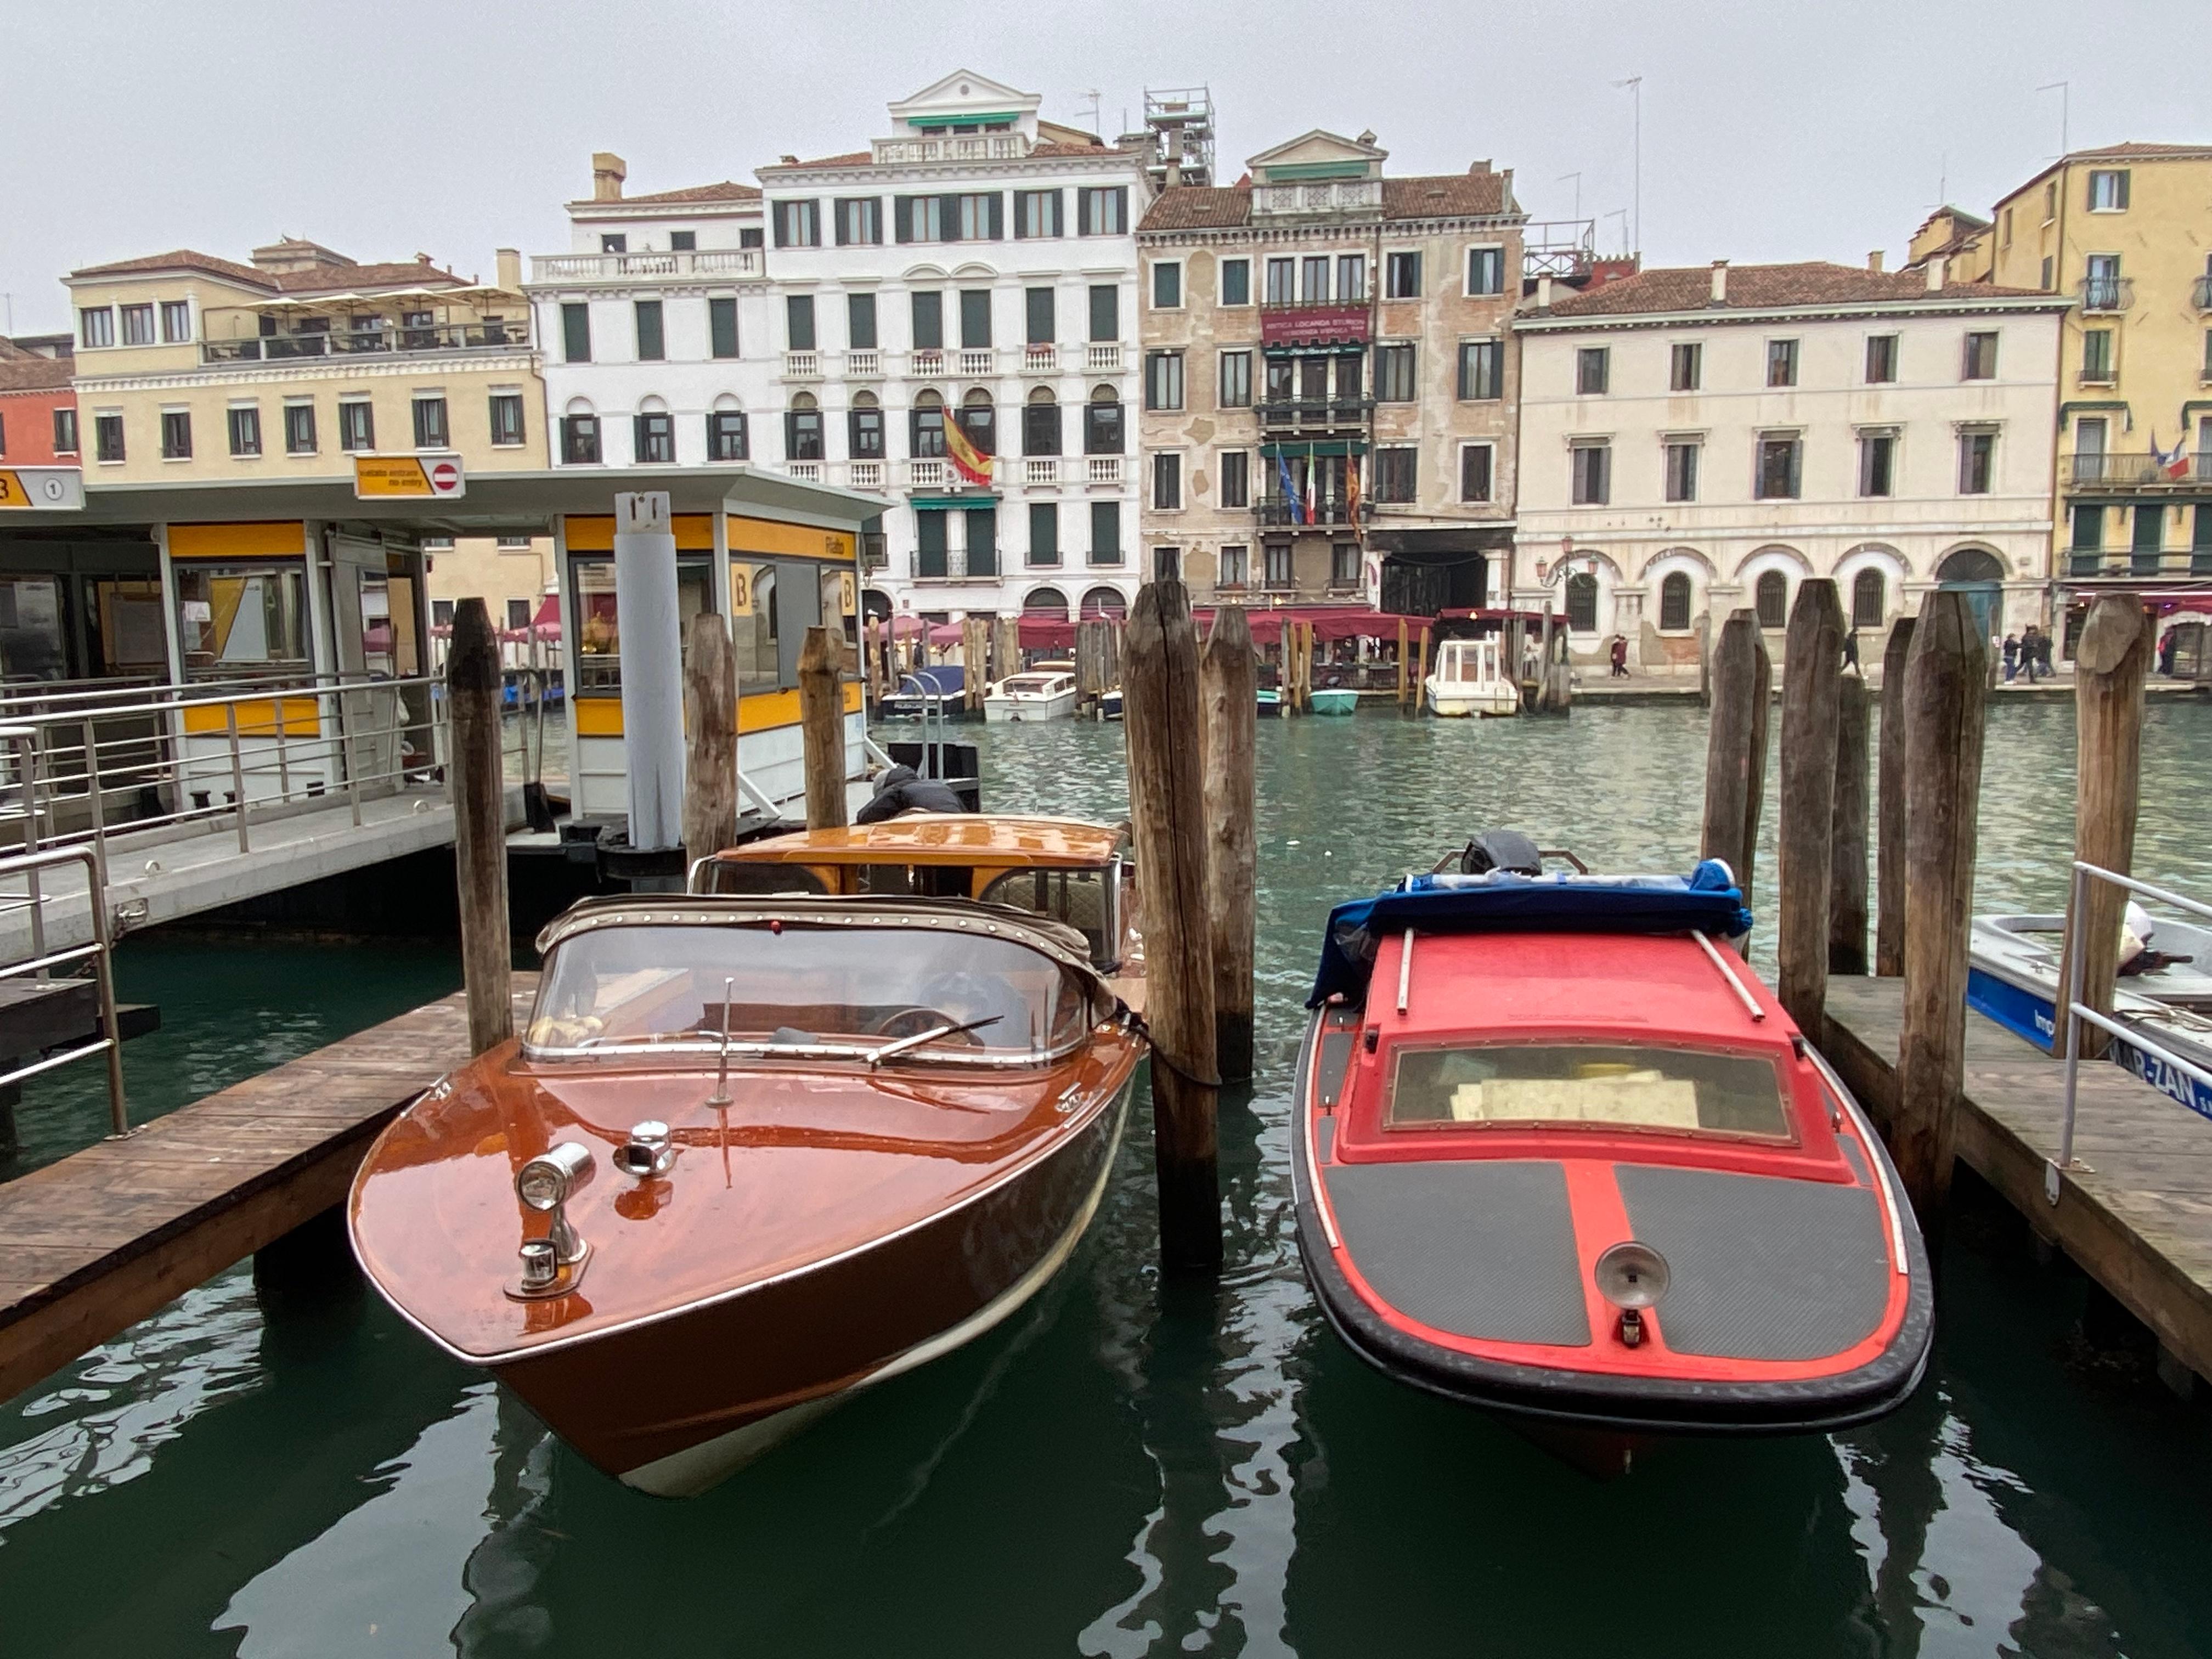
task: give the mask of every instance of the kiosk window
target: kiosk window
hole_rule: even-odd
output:
[[[576,609],[580,626],[578,641],[579,692],[618,693],[620,689],[620,634],[614,562],[610,557],[590,556],[573,560]],[[679,640],[696,614],[711,608],[711,562],[706,556],[679,555],[678,572]]]
[[[775,621],[776,567],[772,562],[735,560],[732,565],[732,646],[740,693],[775,690],[778,684],[778,632]]]
[[[178,564],[174,569],[178,595],[179,643],[188,678],[228,678],[258,670],[273,673],[303,671],[308,666],[304,623],[304,561],[287,561],[262,566]]]

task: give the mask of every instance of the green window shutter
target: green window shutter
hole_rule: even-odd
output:
[[[906,196],[897,196],[893,198],[894,235],[896,242],[902,244],[913,241],[913,198]]]
[[[942,578],[947,574],[947,540],[945,513],[940,510],[921,510],[916,512],[917,541],[915,574],[917,578]]]
[[[876,297],[873,294],[853,294],[848,296],[848,346],[854,349],[872,349],[878,347]]]
[[[735,359],[738,355],[737,301],[733,298],[714,298],[709,300],[710,348],[712,356],[717,359]]]
[[[1025,291],[1027,336],[1029,344],[1048,344],[1056,341],[1056,319],[1055,292],[1052,288],[1030,288]]]
[[[991,294],[989,290],[961,290],[959,297],[962,346],[966,349],[979,349],[991,346]]]
[[[639,301],[635,306],[637,357],[641,362],[665,360],[665,339],[661,302],[655,301]]]
[[[590,320],[588,305],[581,302],[571,302],[562,305],[564,360],[569,362],[586,362],[591,360]]]
[[[1120,338],[1118,316],[1118,289],[1112,285],[1097,285],[1090,289],[1090,303],[1091,339],[1094,342],[1110,342]]]
[[[1055,566],[1061,561],[1058,537],[1058,507],[1055,502],[1032,502],[1030,507],[1030,546],[1028,562],[1032,565]],[[2207,522],[2205,509],[2200,508],[2200,524]]]
[[[918,349],[934,349],[943,347],[942,295],[935,291],[915,291],[911,295],[913,346]]]
[[[996,522],[995,508],[969,509],[965,514],[967,538],[967,574],[971,577],[997,575],[998,567],[995,532]]]
[[[797,351],[813,350],[816,347],[814,303],[812,295],[791,295],[787,298],[788,337],[787,349]]]

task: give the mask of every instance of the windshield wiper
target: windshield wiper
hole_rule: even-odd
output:
[[[885,1045],[870,1055],[869,1065],[872,1068],[889,1060],[945,1036],[973,1031],[1000,1023],[1003,1016],[994,1015],[963,1023],[944,1024]]]

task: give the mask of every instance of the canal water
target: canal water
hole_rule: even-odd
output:
[[[1408,1392],[1353,1360],[1326,1328],[1299,1276],[1285,1165],[1287,1075],[1323,912],[1494,824],[1528,828],[1603,866],[1680,871],[1695,854],[1705,722],[1692,710],[1583,708],[1567,722],[1411,722],[1388,713],[1262,724],[1260,734],[1261,1079],[1222,1103],[1229,1267],[1217,1282],[1164,1282],[1154,1268],[1150,1140],[1142,1096],[1113,1193],[1083,1249],[1042,1296],[988,1339],[866,1395],[705,1498],[674,1504],[638,1496],[592,1471],[489,1383],[435,1354],[370,1294],[264,1308],[246,1271],[228,1273],[0,1411],[0,1655],[655,1656],[1686,1655],[2193,1656],[2212,1648],[2212,1419],[2075,1336],[2084,1285],[2067,1267],[2037,1266],[2010,1217],[1969,1207],[1946,1260],[1937,1363],[1917,1399],[1885,1423],[1838,1437],[1668,1445],[1607,1483],[1576,1473],[1490,1419]],[[140,1109],[163,1109],[453,987],[450,951],[144,941],[123,952],[124,993],[163,1004],[165,1030],[130,1050]],[[2072,794],[2070,705],[2007,702],[1992,714],[1982,822],[1982,903],[2057,902]],[[1126,810],[1117,726],[978,727],[991,805],[1112,817]],[[2212,891],[2203,782],[2212,771],[2212,709],[2155,707],[2148,716],[2140,871]],[[96,1135],[102,1100],[91,1079],[34,1090],[22,1113],[36,1159]]]

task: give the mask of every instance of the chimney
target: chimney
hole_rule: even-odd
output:
[[[1926,287],[1929,293],[1939,293],[1945,285],[1947,261],[1946,256],[1936,254],[1930,257],[1926,264]]]
[[[623,197],[623,189],[627,170],[623,159],[612,152],[595,152],[592,157],[593,186],[592,199],[599,201],[620,201]]]
[[[1717,259],[1712,262],[1711,270],[1710,303],[1716,306],[1727,304],[1728,294],[1728,272],[1729,262],[1725,259]]]
[[[1164,171],[1164,188],[1170,189],[1179,186],[1182,182],[1182,164],[1183,154],[1183,132],[1181,125],[1170,129]]]
[[[1553,276],[1549,272],[1540,273],[1537,281],[1536,301],[1539,313],[1547,313],[1551,308],[1553,301]]]
[[[520,292],[522,280],[521,257],[518,250],[508,248],[495,249],[495,285],[502,289],[515,292]]]
[[[1880,249],[1869,251],[1867,262],[1867,268],[1869,274],[1881,275],[1884,273],[1884,251]]]

